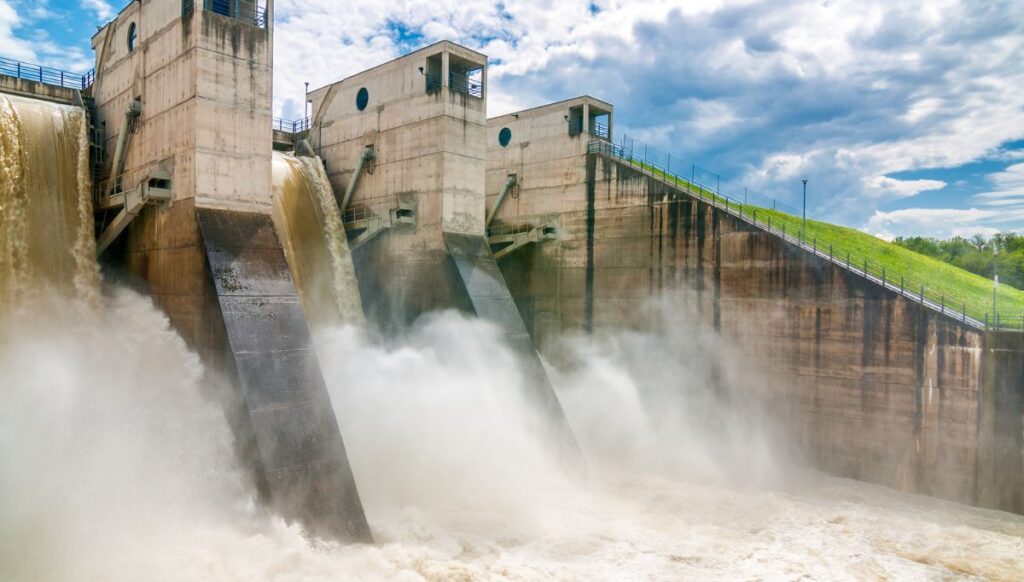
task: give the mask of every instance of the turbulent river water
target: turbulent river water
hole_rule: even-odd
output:
[[[230,435],[219,409],[202,397],[201,365],[147,300],[127,291],[108,290],[99,309],[86,317],[48,308],[53,317],[9,316],[0,328],[0,382],[6,396],[0,419],[0,576],[7,580],[411,580],[946,579],[968,577],[1013,580],[1024,574],[1024,519],[791,468],[750,430],[727,428],[682,430],[658,410],[671,403],[696,414],[709,412],[702,400],[681,397],[652,406],[649,378],[637,368],[646,338],[629,334],[568,347],[591,365],[557,371],[554,379],[589,460],[588,474],[561,470],[536,437],[537,418],[522,398],[516,361],[491,326],[453,314],[439,314],[390,346],[373,345],[354,327],[326,330],[319,344],[341,353],[324,365],[376,544],[347,546],[305,538],[299,530],[261,512],[231,455]],[[116,365],[97,365],[99,354],[116,354]],[[700,394],[700,387],[682,382],[675,388]]]
[[[0,452],[0,580],[148,581],[493,580],[736,580],[1023,579],[1024,575],[1024,517],[972,508],[802,470],[757,411],[710,390],[717,339],[678,320],[652,333],[623,332],[566,340],[550,361],[552,379],[586,457],[587,470],[564,469],[548,451],[540,419],[526,399],[519,362],[492,326],[452,313],[431,314],[406,335],[383,343],[368,340],[362,328],[347,250],[320,236],[324,221],[341,222],[318,211],[317,202],[328,202],[321,168],[308,161],[276,157],[276,202],[294,264],[333,265],[324,281],[308,269],[295,274],[306,300],[315,293],[329,324],[318,325],[317,348],[376,544],[345,545],[312,539],[259,508],[253,488],[234,460],[232,437],[201,364],[147,297],[98,282],[89,223],[88,175],[81,173],[84,129],[80,114],[69,108],[0,97]],[[50,160],[50,173],[32,160]]]

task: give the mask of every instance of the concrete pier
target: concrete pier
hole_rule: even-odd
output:
[[[281,244],[272,225],[271,104],[273,2],[268,2],[268,18],[260,26],[251,3],[243,3],[238,14],[227,16],[203,9],[201,1],[184,11],[181,3],[147,0],[132,3],[94,36],[97,78],[92,90],[99,122],[105,126],[108,152],[112,152],[129,118],[123,113],[133,100],[141,103],[141,115],[131,124],[122,171],[115,169],[110,155],[97,193],[102,223],[118,211],[118,192],[129,190],[156,170],[170,175],[171,203],[145,208],[104,259],[111,267],[124,269],[142,283],[179,332],[202,357],[212,378],[225,378],[232,389],[220,395],[234,429],[240,455],[251,469],[267,503],[288,519],[299,522],[312,533],[347,540],[370,541],[370,535],[343,444]]]
[[[312,124],[309,134],[314,151],[323,158],[354,246],[355,265],[368,322],[386,334],[407,327],[423,312],[451,308],[473,313],[498,325],[527,362],[529,382],[539,394],[537,402],[549,415],[556,438],[573,457],[578,457],[578,448],[550,382],[527,335],[524,324],[485,239],[485,161],[487,57],[451,42],[441,42],[312,92]],[[372,223],[382,230],[373,233]]]

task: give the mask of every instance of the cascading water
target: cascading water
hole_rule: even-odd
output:
[[[431,315],[389,346],[374,345],[358,327],[362,311],[340,219],[319,161],[275,155],[275,217],[311,322],[320,331],[318,344],[337,356],[322,363],[377,544],[348,546],[315,540],[256,508],[254,492],[233,458],[231,435],[219,406],[203,399],[202,366],[149,301],[124,290],[99,291],[91,224],[84,118],[78,109],[0,96],[0,492],[0,580],[473,580],[881,579],[1020,578],[1024,568],[1024,517],[972,508],[800,470],[785,464],[750,415],[714,397],[704,363],[728,352],[676,308],[663,309],[655,333],[616,333],[566,342],[551,377],[595,476],[585,484],[561,468],[541,437],[541,419],[528,401],[521,363],[494,326],[453,313]],[[758,378],[726,377],[726,382],[758,382]]]
[[[98,275],[93,227],[88,135],[85,114],[81,108],[14,96],[0,95],[0,305],[9,304],[43,286],[56,288],[85,300],[95,301],[98,287]]]
[[[297,157],[275,151],[273,159],[273,192],[275,225],[287,255],[290,268],[308,320],[313,328],[343,324],[363,325],[364,319],[357,281],[342,220],[326,173],[319,158]]]

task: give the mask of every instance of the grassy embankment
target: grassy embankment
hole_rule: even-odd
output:
[[[862,269],[866,266],[869,273],[918,294],[923,287],[927,298],[938,303],[944,303],[951,312],[960,313],[966,310],[967,315],[983,322],[987,316],[993,324],[993,284],[991,280],[854,229],[809,219],[806,224],[805,241],[845,262],[848,256],[852,266]],[[787,235],[801,237],[802,218],[778,211],[752,205],[729,199],[730,207],[756,219],[759,223],[768,224],[775,230],[784,228]],[[997,291],[996,307],[1001,325],[1020,328],[1024,322],[1024,291],[1002,284]],[[681,176],[668,175],[659,169],[634,160],[632,164],[685,186],[690,182]],[[691,190],[705,198],[714,198],[724,204],[727,199],[693,183]]]

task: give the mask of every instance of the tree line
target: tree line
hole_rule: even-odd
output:
[[[924,237],[897,237],[893,242],[898,245],[921,254],[949,263],[970,272],[989,278],[998,273],[1000,283],[1024,290],[1024,236],[1011,232],[997,233],[989,238],[979,235],[968,238],[956,237],[946,240]]]

